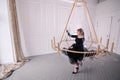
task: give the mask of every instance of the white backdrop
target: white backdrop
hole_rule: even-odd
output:
[[[109,36],[110,33],[110,48],[113,41],[115,44],[114,48],[114,52],[117,52],[115,53],[120,54],[120,44],[119,46],[120,42],[120,35],[119,37],[120,31],[120,4],[119,6],[120,0],[108,0],[106,1],[101,3],[97,5],[96,12],[96,17],[97,15],[96,19],[97,31],[99,32],[98,34],[99,38],[102,37],[104,38],[103,42],[105,45],[106,41],[105,38],[106,40]]]
[[[22,44],[22,48],[25,55],[25,56],[29,56],[45,54],[51,53],[55,52],[51,49],[51,39],[54,35],[56,37],[56,41],[60,41],[60,39],[62,35],[66,22],[72,6],[72,4],[60,2],[55,2],[55,0],[54,1],[54,2],[40,0],[34,1],[36,0],[17,0],[17,4],[18,16],[20,29]],[[78,9],[76,8],[71,18],[69,26],[71,31],[71,33],[77,29],[79,27],[85,23],[86,25],[87,20],[82,18],[86,18],[82,16],[86,15],[85,14],[83,10],[83,8],[78,8],[81,9],[80,11],[76,10]],[[92,13],[96,9],[92,7],[93,9]],[[81,19],[83,19],[84,20],[82,22]],[[94,4],[95,6],[95,3]]]
[[[11,29],[10,30],[9,18],[8,5],[7,0],[0,0],[0,64],[13,63],[15,62],[15,57],[14,52],[13,49],[14,51],[12,44]]]

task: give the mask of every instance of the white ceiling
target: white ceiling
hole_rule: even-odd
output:
[[[84,0],[89,3],[93,2],[96,3],[100,3],[105,1],[107,0]],[[58,0],[61,1],[71,3],[72,3],[76,0]],[[78,2],[81,2],[83,0],[78,0]]]
[[[64,6],[68,5],[67,6],[69,6],[70,4],[70,7],[72,3],[73,4],[75,0],[17,0],[20,1],[26,2],[35,3],[46,4],[47,3],[51,4],[52,3]],[[101,2],[105,1],[107,0],[84,0],[86,1],[88,5],[96,5]],[[83,0],[78,0],[80,2]]]
[[[97,5],[98,4],[98,0],[84,0],[88,3],[86,4],[93,5]],[[75,0],[57,0],[62,3],[62,2],[68,4],[73,4]],[[82,2],[82,0],[78,0],[78,3],[80,3]],[[79,4],[79,5],[80,5],[81,4]]]
[[[58,0],[61,1],[71,3],[72,3],[76,0]],[[97,4],[98,0],[84,0],[87,2],[96,2]],[[82,2],[82,0],[78,0],[78,2]]]

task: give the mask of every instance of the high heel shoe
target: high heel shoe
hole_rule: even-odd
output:
[[[76,72],[73,71],[72,73],[75,74],[77,74],[79,70],[79,67],[76,67]]]
[[[78,73],[73,71],[73,72],[71,73],[76,74]]]

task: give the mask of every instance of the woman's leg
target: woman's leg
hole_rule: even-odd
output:
[[[80,54],[78,60],[78,62],[82,67],[83,63],[83,61],[82,63],[84,54]]]
[[[73,74],[77,74],[79,69],[79,64],[77,63],[76,62],[73,66],[74,71],[73,69]]]
[[[83,65],[82,60],[80,62],[79,60],[79,64],[82,66]]]

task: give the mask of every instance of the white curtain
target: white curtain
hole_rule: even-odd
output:
[[[18,22],[17,13],[16,8],[16,4],[15,0],[9,0],[8,4],[9,8],[10,16],[9,15],[11,26],[11,27],[13,38],[15,49],[16,57],[16,61],[19,62],[23,61],[24,59],[24,54],[23,56],[21,45],[20,36]]]

